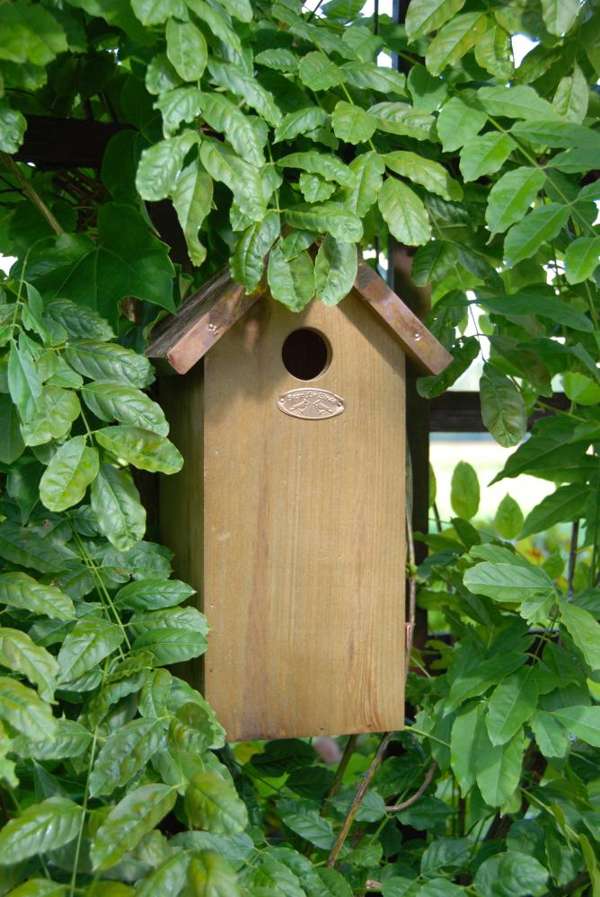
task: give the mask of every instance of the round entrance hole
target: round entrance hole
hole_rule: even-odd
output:
[[[312,380],[325,371],[330,362],[331,356],[330,344],[323,334],[311,328],[299,328],[288,335],[282,346],[282,360],[287,371],[293,376],[301,380]]]

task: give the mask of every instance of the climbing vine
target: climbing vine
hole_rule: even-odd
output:
[[[598,231],[600,9],[594,0],[411,0],[402,25],[383,14],[364,16],[362,0],[330,0],[311,10],[292,0],[41,0],[0,3],[0,252],[11,260],[0,294],[0,559],[0,894],[15,897],[216,897],[349,897],[371,891],[390,897],[523,897],[527,895],[600,894],[598,800],[600,728],[599,460],[600,422]],[[414,535],[428,545],[428,558],[409,574],[430,621],[431,639],[412,656],[405,731],[333,740],[293,740],[226,746],[223,730],[201,695],[167,667],[202,655],[210,638],[189,586],[172,577],[170,553],[154,541],[139,494],[144,473],[176,474],[182,463],[160,406],[146,393],[155,376],[142,351],[152,325],[226,264],[249,292],[266,278],[274,298],[296,311],[312,300],[336,305],[353,284],[359,252],[372,259],[391,237],[410,250],[412,284],[432,298],[428,325],[455,357],[447,372],[418,381],[422,397],[437,397],[480,359],[483,422],[502,447],[515,448],[496,480],[530,474],[556,486],[524,519],[515,495],[503,498],[492,523],[479,520],[478,476],[466,461],[454,469],[451,520],[440,520],[432,482],[432,533]],[[67,118],[111,133],[99,164],[82,144],[59,158],[47,152]],[[46,161],[32,150],[32,134],[47,133]],[[515,36],[528,36],[532,47],[522,60],[514,56]]]

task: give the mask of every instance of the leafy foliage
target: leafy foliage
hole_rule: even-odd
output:
[[[361,0],[329,0],[315,14],[293,0],[262,4],[239,0],[10,0],[0,6],[0,152],[17,153],[36,115],[117,123],[98,172],[82,164],[60,172],[26,166],[3,154],[0,253],[17,259],[0,288],[0,459],[3,487],[0,505],[0,780],[0,894],[15,897],[193,897],[349,897],[372,889],[388,897],[516,897],[564,893],[600,895],[598,856],[599,647],[600,413],[597,201],[599,10],[593,1],[410,0],[405,25],[364,16]],[[492,526],[478,525],[480,486],[474,466],[460,461],[452,481],[453,520],[422,536],[429,553],[416,573],[419,602],[438,634],[413,655],[406,731],[394,735],[335,864],[326,866],[360,780],[378,746],[376,735],[360,738],[339,781],[326,754],[339,744],[292,740],[225,747],[225,734],[202,695],[164,666],[195,659],[207,649],[207,625],[186,584],[172,578],[170,553],[147,537],[139,471],[175,474],[182,462],[161,409],[149,394],[154,372],[141,352],[151,324],[224,264],[250,292],[266,277],[274,298],[298,311],[315,297],[330,306],[341,302],[353,283],[359,253],[382,246],[390,235],[411,248],[413,281],[431,292],[430,328],[455,356],[447,372],[418,382],[424,397],[440,395],[484,352],[481,416],[498,443],[513,450],[497,480],[527,473],[557,486],[524,520],[515,490],[500,503]],[[569,567],[556,546],[547,553],[542,532],[574,523]],[[172,204],[186,249],[162,239],[165,204]],[[510,40],[523,32],[537,43],[516,66]],[[562,387],[571,407],[548,415],[549,398]],[[377,64],[378,53],[397,54],[402,72]],[[539,418],[524,442],[531,413]]]

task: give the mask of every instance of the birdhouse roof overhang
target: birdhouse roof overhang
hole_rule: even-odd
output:
[[[236,322],[241,319],[253,305],[268,294],[268,288],[262,285],[253,293],[247,294],[242,286],[234,282],[227,270],[215,276],[185,301],[176,313],[161,325],[146,352],[147,356],[157,361],[165,362],[178,374],[186,374]],[[402,350],[414,363],[421,373],[432,375],[441,373],[452,362],[452,357],[405,303],[371,267],[361,262],[352,292],[368,304],[393,332]]]

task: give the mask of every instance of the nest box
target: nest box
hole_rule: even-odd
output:
[[[401,728],[404,721],[405,630],[405,357],[412,359],[423,373],[438,374],[452,358],[404,303],[370,267],[361,264],[353,291],[335,308],[315,301],[299,314],[290,311],[263,291],[249,295],[226,274],[218,275],[182,306],[160,331],[146,353],[182,376],[160,378],[161,400],[171,424],[171,437],[186,459],[182,472],[160,482],[161,537],[176,553],[177,573],[196,587],[211,630],[200,686],[233,740],[382,731]]]

